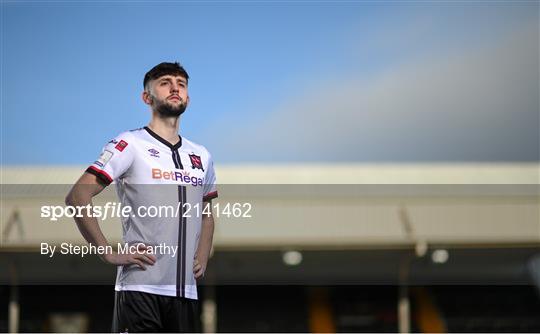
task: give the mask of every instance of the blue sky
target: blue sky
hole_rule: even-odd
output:
[[[109,139],[125,130],[146,126],[150,114],[140,98],[144,73],[158,62],[180,60],[189,72],[191,104],[182,119],[180,134],[209,148],[218,163],[356,162],[487,161],[539,161],[538,2],[443,2],[290,2],[36,2],[2,2],[2,165],[81,164],[92,162]]]

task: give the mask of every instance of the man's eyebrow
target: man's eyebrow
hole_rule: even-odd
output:
[[[177,81],[181,81],[183,83],[187,83],[187,80],[185,78],[181,77],[173,78],[175,77],[170,78],[172,77],[162,77],[158,79],[159,82],[164,81],[173,81],[174,78]]]

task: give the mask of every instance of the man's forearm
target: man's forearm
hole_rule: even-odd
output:
[[[197,251],[197,257],[202,261],[207,262],[210,255],[213,240],[214,228],[214,219],[212,215],[205,215],[202,219],[201,235],[200,235],[198,248]]]
[[[94,217],[89,217],[85,216],[83,217],[76,217],[75,220],[80,232],[88,243],[93,244],[97,246],[108,246],[109,244],[106,238],[103,234],[99,226],[98,220]]]
[[[102,232],[97,219],[92,216],[88,216],[86,210],[81,210],[82,217],[77,217],[77,214],[74,218],[78,228],[82,235],[88,243],[98,246],[108,246],[108,242]],[[66,199],[66,204],[75,207],[85,207],[88,205],[92,205],[92,196],[87,194],[83,194],[73,190]]]

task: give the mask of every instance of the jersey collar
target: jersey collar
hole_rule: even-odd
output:
[[[168,147],[172,150],[175,150],[182,146],[182,138],[181,136],[177,136],[179,137],[179,142],[173,145],[169,142],[157,134],[148,127],[146,126],[143,128],[153,137]]]

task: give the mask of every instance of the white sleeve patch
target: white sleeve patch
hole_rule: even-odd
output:
[[[107,164],[114,154],[113,152],[106,150],[104,150],[101,154],[97,162],[99,166],[103,167]]]

